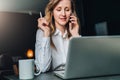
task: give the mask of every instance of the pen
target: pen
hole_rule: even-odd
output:
[[[42,13],[40,11],[40,18],[42,18]],[[46,24],[44,23],[41,25],[46,26]]]
[[[40,18],[42,18],[42,13],[40,11]]]

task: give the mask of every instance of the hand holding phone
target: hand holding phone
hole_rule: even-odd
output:
[[[75,15],[71,14],[70,19],[69,26],[70,34],[71,32],[72,36],[76,36],[77,35],[78,37],[79,33],[79,26],[77,18]]]

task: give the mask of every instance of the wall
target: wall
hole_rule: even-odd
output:
[[[26,53],[28,49],[30,49],[34,50],[35,42],[36,35],[37,25],[37,18],[40,16],[36,14],[31,15],[23,13],[7,12],[0,12],[0,53],[2,54],[6,54],[14,56],[25,56],[25,52]]]
[[[83,0],[83,4],[84,14],[85,25],[83,35],[91,35],[89,36],[94,35],[96,35],[95,31],[95,27],[94,27],[96,23],[103,22],[101,21],[106,21],[108,26],[107,29],[108,27],[108,35],[119,35],[120,33],[120,23],[119,25],[120,19],[120,8],[119,4],[120,6],[120,1],[118,0]]]
[[[26,51],[30,48],[30,49],[34,50],[35,42],[35,36],[37,28],[37,19],[39,16],[39,12],[41,11],[44,15],[44,11],[45,7],[49,0],[0,0],[0,54],[7,54],[13,56],[25,56]]]
[[[49,0],[0,0],[0,11],[5,11],[9,12],[7,11],[12,12],[22,12],[26,13],[31,12],[36,12],[43,11],[45,7]]]

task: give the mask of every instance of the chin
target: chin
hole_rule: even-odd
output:
[[[60,24],[61,26],[65,26],[67,24]]]
[[[61,22],[60,25],[65,26],[67,23],[68,22]]]

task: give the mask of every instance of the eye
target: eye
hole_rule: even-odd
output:
[[[61,11],[61,8],[58,8],[55,10],[60,11]]]
[[[68,8],[64,9],[67,11],[70,11],[70,9]]]

